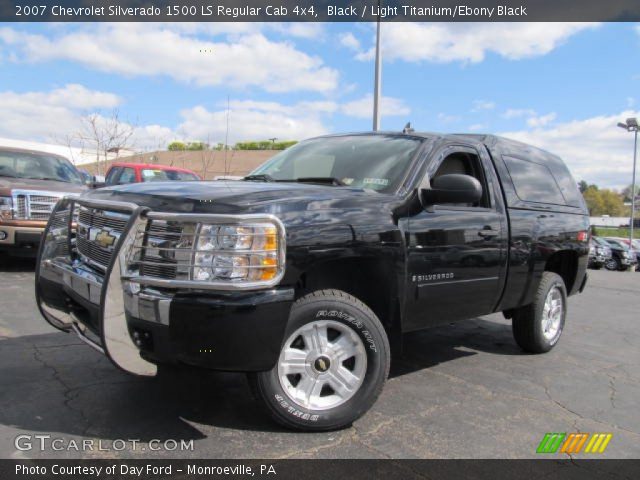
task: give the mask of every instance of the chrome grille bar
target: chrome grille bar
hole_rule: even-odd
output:
[[[21,190],[17,189],[12,191],[14,207],[14,218],[20,220],[47,220],[59,199],[66,195],[64,192],[57,192],[34,190]]]

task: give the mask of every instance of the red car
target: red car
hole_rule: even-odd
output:
[[[113,163],[108,170],[105,177],[105,183],[107,186],[133,183],[148,182],[171,181],[197,181],[202,180],[200,176],[191,170],[163,165],[135,163]]]

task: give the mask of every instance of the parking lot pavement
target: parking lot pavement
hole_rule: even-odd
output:
[[[156,379],[138,379],[115,369],[109,361],[71,335],[59,332],[44,323],[37,311],[33,294],[33,262],[1,260],[0,269],[0,458],[72,458],[83,457],[174,458],[497,458],[536,457],[535,450],[546,432],[609,432],[614,435],[602,458],[638,458],[640,454],[640,338],[639,334],[640,274],[592,270],[586,293],[570,298],[570,311],[562,340],[552,352],[544,355],[525,355],[512,340],[510,324],[498,314],[406,336],[403,357],[393,362],[391,378],[375,407],[351,428],[336,432],[309,434],[288,432],[273,424],[254,404],[244,375],[175,369],[162,371]],[[34,449],[24,451],[15,448],[17,435],[51,435],[41,440],[30,436]],[[78,452],[83,440],[92,440],[93,450]],[[55,443],[57,450],[51,448],[52,439],[64,439]],[[134,450],[130,439],[139,440]]]

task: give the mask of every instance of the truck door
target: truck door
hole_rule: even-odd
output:
[[[408,223],[409,236],[408,249],[408,295],[403,329],[406,331],[490,313],[495,307],[502,292],[506,266],[508,231],[507,220],[497,178],[490,159],[484,145],[456,144],[441,147],[435,154],[427,168],[426,176],[422,183],[423,187],[428,186],[432,180],[438,176],[448,174],[464,174],[472,176],[479,180],[483,188],[482,200],[474,204],[441,204],[432,206],[409,218]]]

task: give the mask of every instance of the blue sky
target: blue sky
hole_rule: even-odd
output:
[[[152,150],[175,140],[224,141],[227,97],[230,103],[230,142],[271,138],[300,139],[321,133],[370,130],[374,24],[120,24],[0,24],[0,137],[55,142],[80,130],[82,117],[92,113],[107,115],[116,107],[122,119],[136,125],[135,149]],[[596,24],[383,24],[383,129],[398,130],[409,120],[417,130],[500,133],[544,147],[564,157],[577,178],[619,189],[630,182],[632,136],[615,127],[616,122],[640,111],[640,25],[624,23]]]

